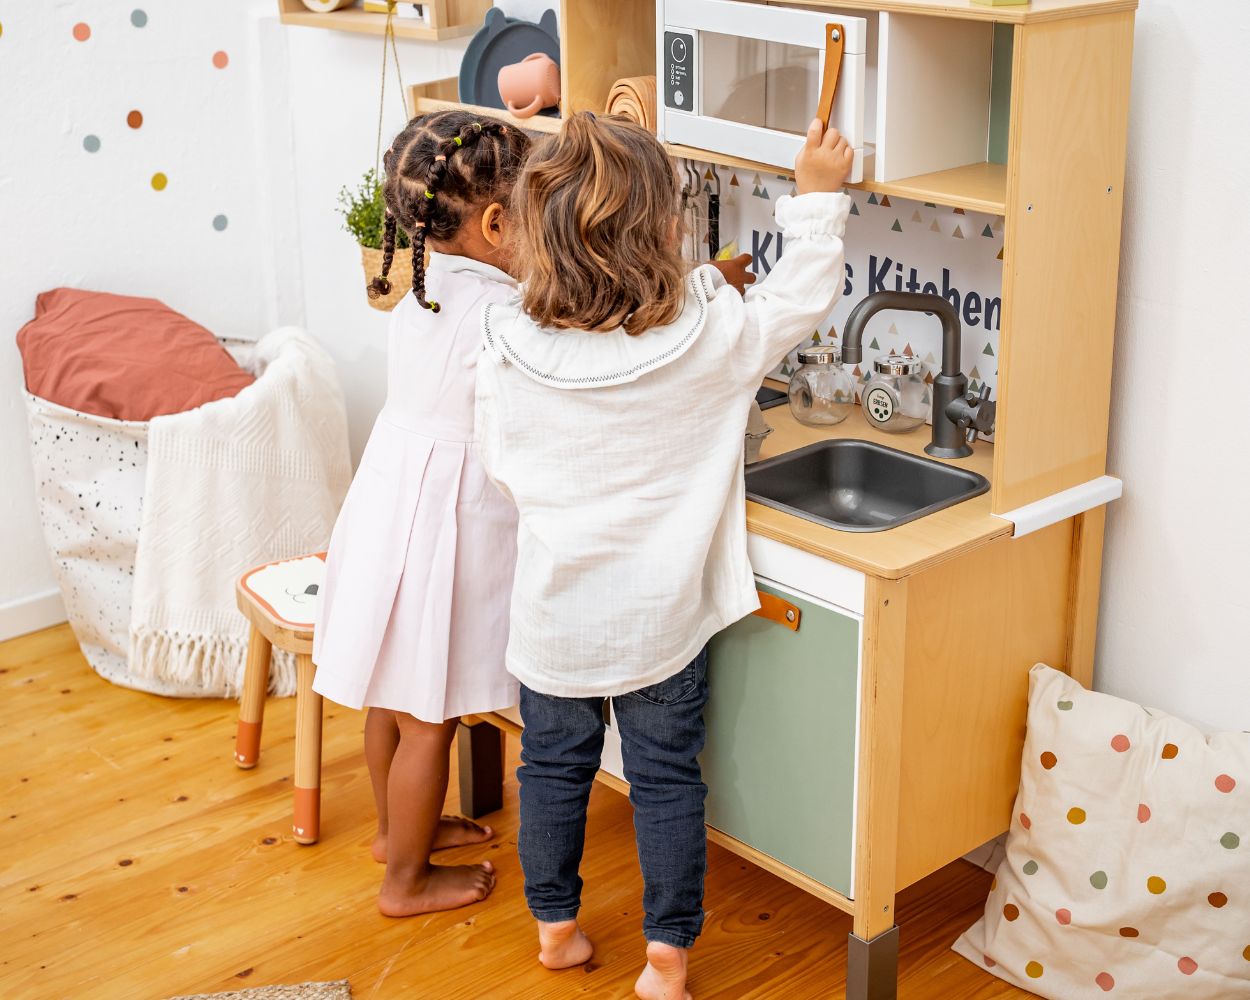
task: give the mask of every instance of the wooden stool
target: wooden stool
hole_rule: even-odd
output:
[[[236,588],[237,605],[251,626],[236,738],[235,763],[242,769],[252,769],[258,763],[265,701],[268,688],[272,647],[296,654],[297,674],[293,835],[298,844],[314,844],[319,838],[322,707],[322,697],[312,690],[315,668],[311,658],[317,597],[325,578],[325,553],[264,564],[250,570],[241,577]]]

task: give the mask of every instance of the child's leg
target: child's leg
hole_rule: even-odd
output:
[[[686,1000],[687,954],[703,926],[702,902],[706,867],[706,836],[704,813],[705,788],[698,759],[705,737],[703,710],[707,700],[706,649],[678,674],[661,683],[612,700],[621,734],[624,766],[634,810],[638,853],[644,880],[644,924],[648,962],[635,987],[637,995],[647,1000]]]
[[[539,694],[522,685],[520,706],[523,722],[521,765],[519,769],[521,823],[517,848],[524,873],[527,904],[539,923],[540,962],[553,970],[583,964],[591,958],[593,947],[576,923],[582,885],[578,871],[583,852],[586,816],[591,787],[600,763],[604,730],[601,699],[560,698]]]
[[[434,848],[449,777],[449,750],[458,719],[438,724],[424,723],[411,716],[396,713],[401,739],[390,766],[388,789],[387,867],[379,897],[379,909],[387,916],[404,916],[467,905],[485,898],[494,887],[494,867],[488,862],[479,865],[435,866],[428,862]]]
[[[388,825],[387,796],[388,778],[392,760],[399,742],[399,728],[393,711],[375,707],[369,709],[366,718],[364,734],[365,754],[370,776],[378,821],[376,834],[371,847],[372,856],[380,863],[385,863]]]

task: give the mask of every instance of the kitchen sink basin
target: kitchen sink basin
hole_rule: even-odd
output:
[[[859,439],[825,440],[751,466],[746,470],[746,487],[748,499],[839,530],[865,532],[889,529],[986,493],[990,482],[979,474]]]

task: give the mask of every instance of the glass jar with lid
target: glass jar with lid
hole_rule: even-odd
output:
[[[899,433],[909,431],[923,424],[927,417],[926,387],[923,377],[923,366],[919,359],[892,353],[873,360],[873,373],[861,391],[863,413],[871,426],[888,433]]]
[[[855,402],[854,378],[842,367],[840,349],[829,344],[798,351],[799,368],[790,378],[788,394],[790,409],[796,420],[808,426],[829,426],[843,422],[854,408]]]

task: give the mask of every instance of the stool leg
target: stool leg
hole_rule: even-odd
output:
[[[457,740],[460,812],[472,820],[502,808],[504,775],[504,736],[501,730],[484,721],[469,725],[462,722],[458,727]]]
[[[315,669],[311,656],[304,654],[297,654],[296,754],[294,784],[294,816],[293,827],[294,839],[301,844],[314,844],[319,837],[322,724],[322,698],[312,688]]]
[[[271,656],[271,642],[254,626],[250,634],[236,736],[235,763],[239,768],[248,769],[255,767],[259,757],[264,708],[269,679]]]

